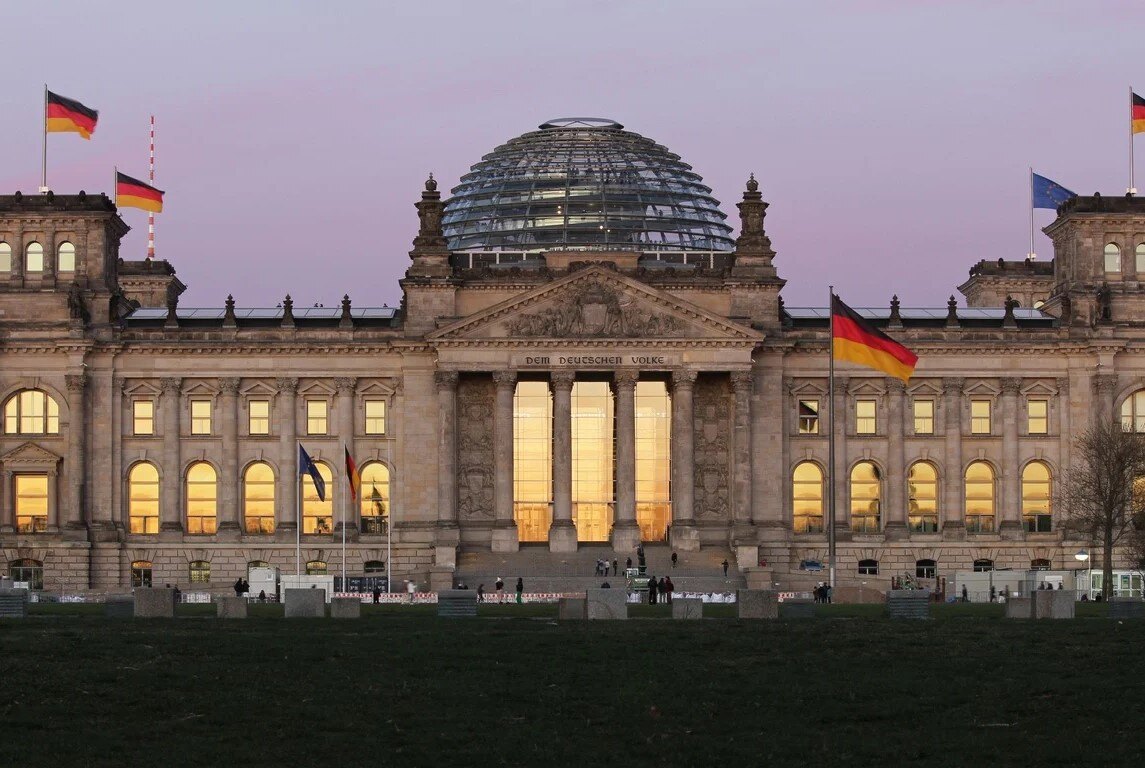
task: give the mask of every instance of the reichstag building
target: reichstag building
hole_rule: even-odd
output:
[[[342,504],[352,509],[346,531],[350,574],[383,571],[390,541],[394,578],[447,587],[465,553],[512,553],[527,548],[554,560],[590,546],[624,560],[639,543],[665,543],[683,553],[726,552],[733,567],[781,585],[801,579],[800,565],[826,561],[828,308],[784,306],[779,257],[765,231],[766,204],[753,177],[745,183],[735,228],[696,172],[666,147],[608,120],[570,118],[546,123],[483,156],[444,199],[432,177],[422,190],[400,307],[295,308],[288,296],[278,308],[186,308],[172,263],[122,259],[119,242],[129,229],[104,194],[0,196],[0,563],[5,574],[55,591],[112,590],[150,582],[224,590],[255,565],[294,571],[297,535],[306,571],[334,573],[340,566]],[[1080,542],[1064,539],[1054,488],[1070,461],[1071,437],[1095,420],[1119,417],[1145,430],[1145,199],[1094,195],[1066,201],[1046,231],[1055,244],[1053,261],[980,260],[946,307],[915,309],[889,305],[861,312],[921,357],[910,384],[846,364],[836,369],[839,581],[995,567],[1072,569]],[[297,443],[303,442],[327,483],[325,500],[297,470]],[[344,443],[362,471],[361,498],[346,500]]]

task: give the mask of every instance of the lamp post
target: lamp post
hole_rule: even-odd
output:
[[[1079,563],[1086,562],[1090,559],[1090,555],[1088,551],[1083,548],[1076,552],[1074,556]],[[1091,578],[1088,572],[1085,587],[1085,592],[1087,601],[1090,590],[1090,586]],[[1081,569],[1079,566],[1079,574]]]

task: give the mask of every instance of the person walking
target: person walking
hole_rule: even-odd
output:
[[[497,603],[503,603],[504,591],[504,583],[501,577],[498,576],[495,583],[495,588],[497,595]]]
[[[657,582],[654,576],[649,576],[648,583],[648,601],[651,606],[657,603]]]
[[[484,596],[485,592],[483,583],[480,583],[477,589],[477,599],[479,603],[484,602]]]
[[[380,600],[381,591],[380,587],[376,583],[373,588],[372,593],[373,604],[379,604]]]
[[[614,558],[612,561],[612,571],[613,571],[612,575],[615,577],[618,573],[618,560]]]
[[[523,604],[523,579],[519,576],[516,583],[516,604]]]
[[[632,560],[630,556],[626,560],[626,570],[630,570],[632,567]]]
[[[673,551],[671,554],[671,564],[673,569],[677,568],[678,556],[677,552]]]
[[[667,583],[665,577],[661,576],[658,582],[657,589],[659,600],[662,604],[668,602],[667,597]]]
[[[666,602],[671,605],[674,589],[674,584],[670,576],[666,577]]]
[[[414,581],[410,580],[406,582],[407,585],[407,592],[410,604],[412,605],[414,602],[414,597],[416,590],[416,585]]]
[[[965,603],[968,602],[968,590],[967,585],[963,584],[961,592],[961,602]]]
[[[721,563],[723,571],[723,575],[726,580],[728,573],[729,565],[729,561],[725,558]]]

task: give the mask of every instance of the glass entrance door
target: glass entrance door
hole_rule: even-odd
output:
[[[613,518],[614,490],[614,404],[609,382],[576,381],[572,390],[572,491],[573,513],[579,542],[605,542],[609,540]]]

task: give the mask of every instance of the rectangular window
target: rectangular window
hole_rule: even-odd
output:
[[[872,400],[856,400],[856,434],[876,434],[876,401]]]
[[[48,510],[48,476],[44,474],[15,474],[14,478],[15,482],[15,508],[17,533],[39,533],[47,530]]]
[[[971,434],[991,434],[991,400],[971,400]]]
[[[800,399],[798,402],[798,433],[814,435],[819,434],[819,401],[816,399]]]
[[[1031,435],[1048,433],[1048,401],[1043,399],[1031,399],[1027,401],[1028,421],[1028,427],[1027,432]]]
[[[212,404],[210,400],[191,400],[191,435],[210,435],[212,430],[211,420],[212,418],[211,410]]]
[[[133,435],[154,435],[154,403],[150,400],[137,400],[133,402]]]
[[[323,435],[327,434],[328,415],[328,403],[324,400],[306,400],[307,426],[307,435]]]
[[[251,435],[269,435],[270,404],[269,400],[250,400],[248,403],[248,433]]]
[[[934,434],[934,400],[914,400],[913,406],[914,433],[917,435],[929,435]]]
[[[364,404],[365,414],[365,434],[370,435],[380,435],[385,434],[386,428],[386,402],[383,400],[366,400]]]

